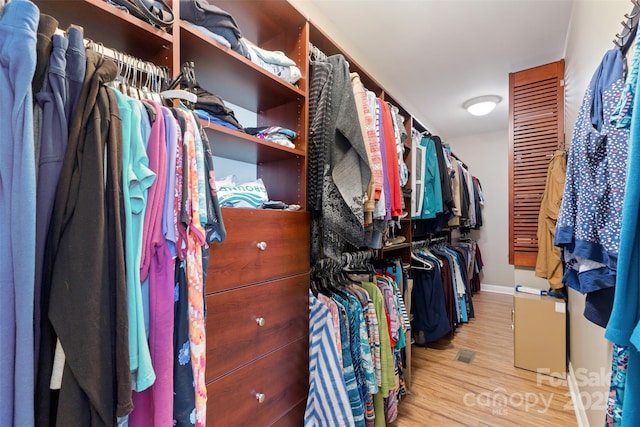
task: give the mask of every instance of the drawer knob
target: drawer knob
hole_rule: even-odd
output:
[[[263,241],[257,244],[257,248],[263,251],[266,250],[267,246],[267,243]]]
[[[266,321],[263,317],[258,317],[260,318],[256,318],[256,321],[257,325],[261,327],[265,325]]]
[[[255,397],[259,404],[264,402],[266,397],[264,393],[256,393]]]

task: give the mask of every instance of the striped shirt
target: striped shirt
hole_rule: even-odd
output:
[[[343,375],[334,339],[334,329],[329,309],[324,305],[310,292],[309,297],[310,318],[309,327],[310,352],[309,357],[309,393],[306,407],[304,423],[305,427],[323,427],[327,426],[350,427],[355,425]]]

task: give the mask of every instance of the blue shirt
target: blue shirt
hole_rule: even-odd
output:
[[[626,346],[630,344],[628,367],[625,388],[623,427],[640,425],[640,407],[636,404],[640,398],[640,355],[637,350],[640,346],[640,233],[639,225],[640,203],[640,111],[636,111],[634,101],[638,96],[638,72],[640,64],[640,49],[636,49],[625,90],[621,98],[622,110],[618,111],[618,123],[622,126],[630,125],[628,164],[625,196],[623,206],[615,294],[612,313],[605,334],[606,338],[619,345]]]
[[[614,126],[610,119],[619,101],[624,85],[622,55],[618,49],[612,49],[606,53],[585,94],[576,123],[568,156],[565,188],[557,222],[554,244],[561,248],[567,267],[563,283],[583,293],[615,286],[615,275],[611,273],[616,267],[619,245],[622,208],[625,184],[628,140],[628,130]]]
[[[141,391],[149,387],[155,380],[155,374],[153,370],[145,328],[140,275],[140,270],[143,223],[146,203],[146,192],[155,179],[155,173],[148,168],[149,162],[140,130],[141,112],[138,106],[138,102],[114,89],[121,117],[123,138],[122,139],[123,182],[122,186],[124,205],[125,231],[125,251],[127,287],[127,297],[129,324],[129,344],[130,366],[132,377],[132,386],[134,390]]]
[[[310,310],[309,327],[309,338],[310,342],[309,353],[309,392],[305,412],[304,425],[308,427],[334,426],[339,427],[349,427],[354,425],[354,421],[338,354],[334,338],[334,326],[331,321],[331,312],[309,291],[309,306]]]

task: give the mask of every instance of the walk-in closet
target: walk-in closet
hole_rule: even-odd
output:
[[[14,427],[264,427],[585,426],[636,427],[640,424],[640,339],[640,291],[637,175],[640,147],[637,102],[640,61],[638,0],[461,1],[429,0],[0,0],[0,253],[5,261],[0,277],[0,425]]]

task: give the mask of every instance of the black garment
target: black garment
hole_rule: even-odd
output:
[[[440,269],[439,264],[433,263],[435,267],[431,270],[427,270],[416,268],[412,269],[412,273],[414,277],[414,284],[412,292],[412,309],[413,319],[411,323],[412,329],[412,335],[415,340],[415,345],[424,346],[445,336],[451,332],[450,324],[446,308]]]
[[[196,117],[196,122],[203,146],[205,169],[207,179],[205,183],[207,190],[205,194],[207,210],[207,222],[203,225],[206,232],[206,241],[209,245],[215,241],[223,242],[226,237],[226,230],[224,225],[217,194],[217,189],[215,185],[215,178],[213,158],[211,147],[206,133]],[[203,249],[203,259],[204,257],[204,247]]]
[[[328,124],[332,113],[331,102],[331,95],[333,82],[332,65],[326,62],[310,61],[309,115],[309,151],[308,184],[307,199],[310,212],[320,212],[322,208],[322,195],[324,167],[328,149],[324,143],[328,138]]]
[[[481,189],[480,181],[475,177],[473,177],[474,187],[475,212],[476,214],[476,224],[475,229],[479,229],[482,227],[483,223],[481,203],[479,192]]]
[[[208,0],[180,0],[180,18],[192,23],[206,28],[210,31],[225,38],[231,44],[231,49],[249,59],[250,59],[248,48],[239,40],[242,36],[239,28],[235,20],[232,15],[215,5],[209,4]]]
[[[469,193],[468,189],[466,175],[458,171],[459,175],[460,184],[461,200],[461,209],[460,228],[468,228],[470,216],[469,212],[470,202],[470,197],[473,197]],[[463,168],[460,165],[459,168]]]
[[[452,335],[459,326],[457,316],[457,293],[454,292],[450,265],[448,258],[438,254],[434,254],[439,261],[442,262],[441,272],[441,276],[445,302],[445,305],[450,326],[450,332]]]
[[[34,96],[43,88],[46,75],[47,66],[52,49],[52,38],[58,26],[58,21],[49,15],[41,14],[38,25],[36,51],[36,66],[33,79],[32,80],[32,92]]]
[[[451,178],[449,174],[443,152],[443,145],[440,136],[432,136],[431,138],[435,144],[441,184],[441,189],[444,214],[448,217],[447,221],[453,217],[453,209],[455,205],[452,192]]]
[[[42,345],[36,392],[36,425],[47,426],[110,427],[115,425],[117,417],[127,415],[132,410],[124,250],[124,227],[122,190],[122,128],[114,94],[103,84],[116,78],[117,65],[93,51],[87,51],[87,66],[85,82],[69,133],[68,143],[51,219],[43,277],[43,321],[49,326],[42,330]],[[63,378],[55,419],[50,419],[51,399],[49,384],[52,369],[55,334],[59,338],[66,355]]]
[[[195,92],[197,96],[197,101],[194,107],[208,112],[218,118],[227,122],[244,132],[243,126],[238,122],[232,109],[226,106],[223,100],[220,96],[212,94],[199,86],[195,86]]]
[[[365,147],[364,139],[359,125],[355,100],[352,89],[348,63],[342,55],[338,54],[328,58],[328,62],[332,65],[332,85],[330,92],[331,114],[320,118],[324,121],[319,124],[323,138],[321,150],[326,154],[322,177],[322,193],[321,214],[319,218],[319,226],[312,225],[312,263],[318,254],[329,257],[339,257],[341,253],[363,246],[365,241],[363,196],[366,192],[371,178],[371,171]],[[317,111],[321,113],[323,105],[318,105]],[[316,222],[316,217],[312,216],[312,221]]]

